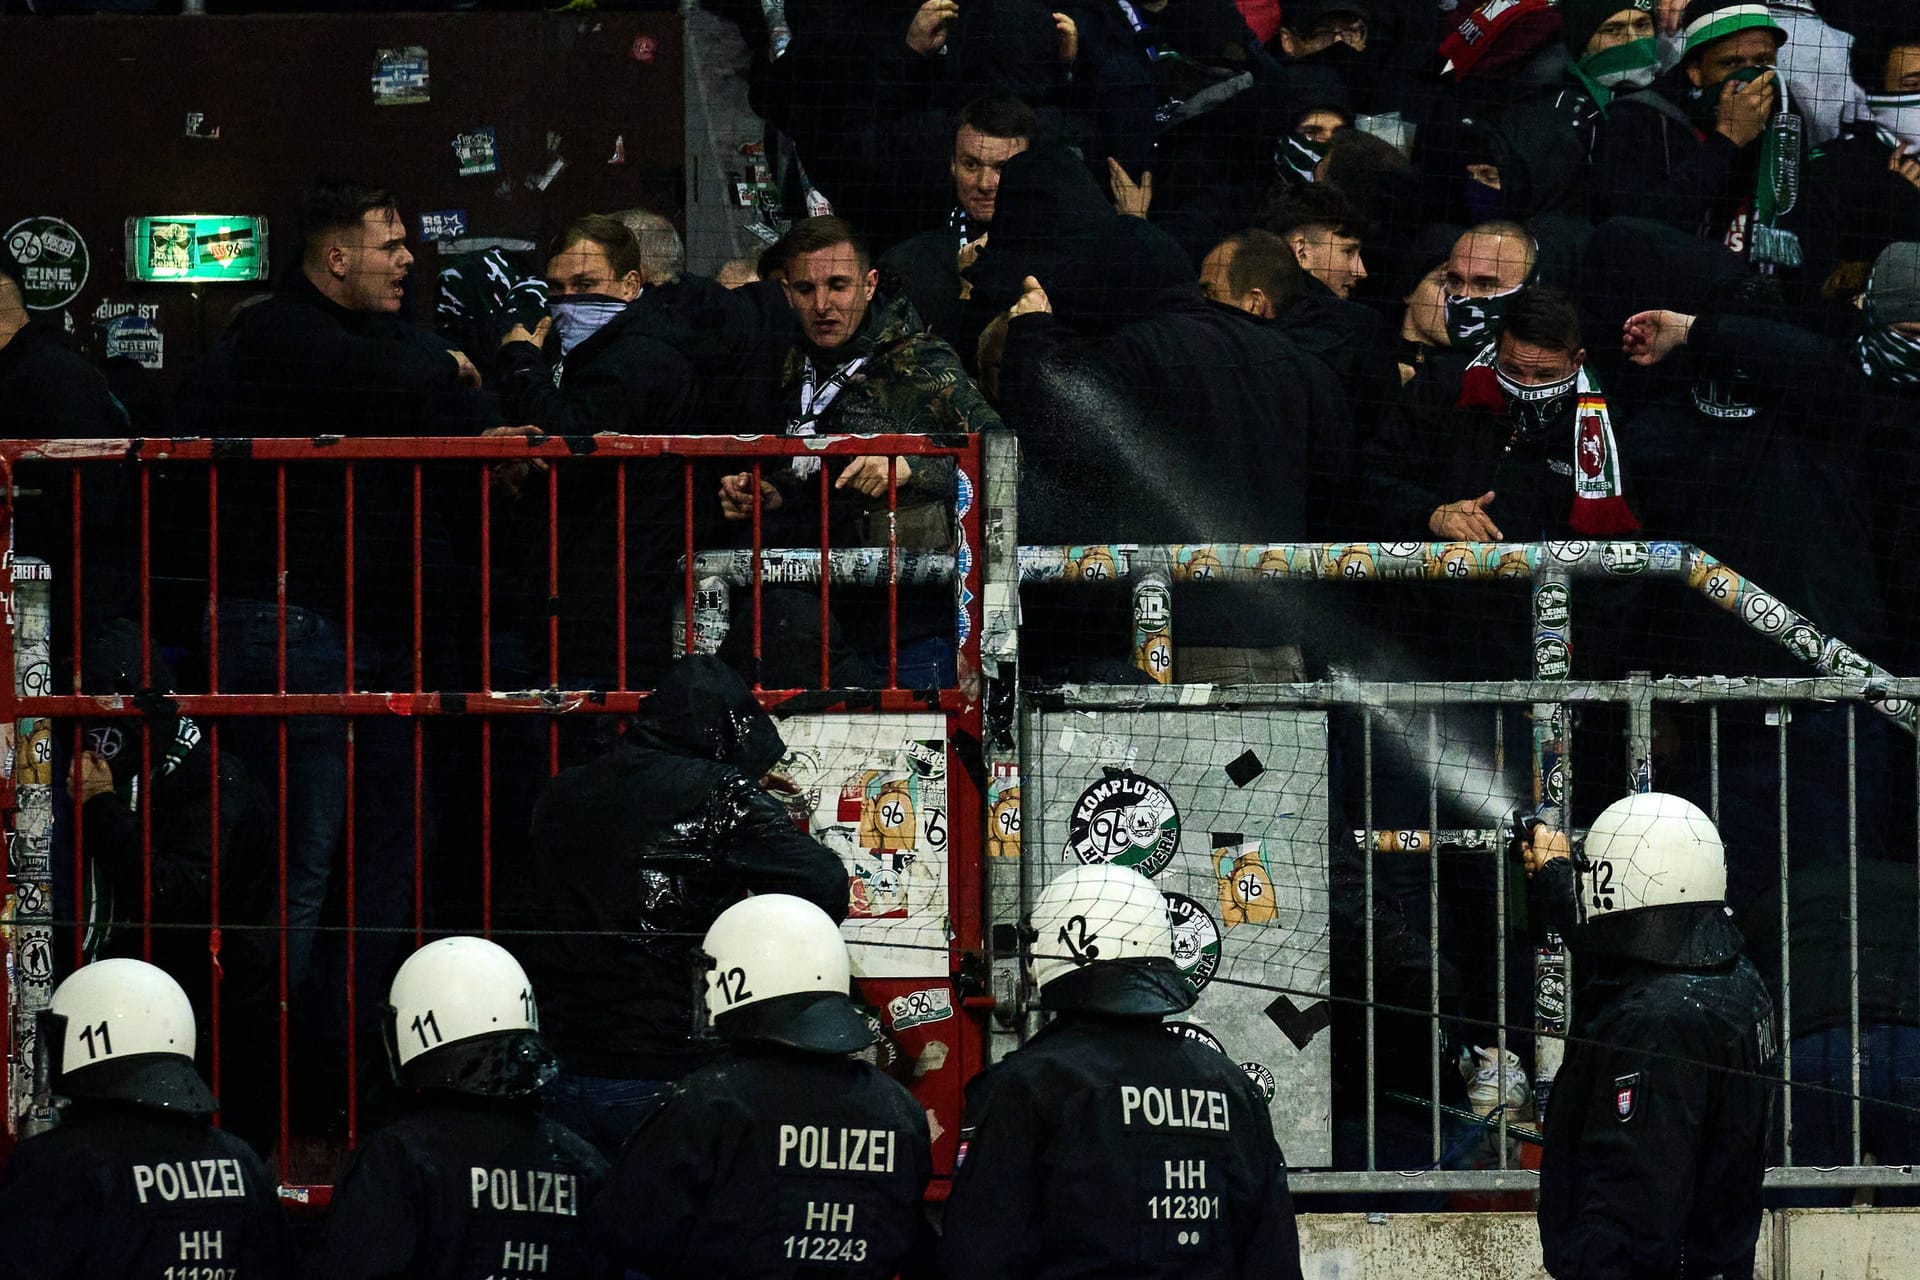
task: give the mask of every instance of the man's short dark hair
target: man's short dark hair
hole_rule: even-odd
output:
[[[632,230],[620,219],[611,215],[587,214],[573,221],[553,239],[548,250],[548,260],[582,243],[592,243],[604,252],[610,263],[616,280],[640,269],[640,246]]]
[[[1583,348],[1578,310],[1572,299],[1565,292],[1544,286],[1534,286],[1521,291],[1506,310],[1502,326],[1502,336],[1551,350],[1575,353]]]
[[[397,202],[391,190],[340,176],[321,176],[314,181],[302,195],[299,211],[299,224],[303,239],[310,244],[325,232],[350,230],[358,227],[367,213],[396,209]]]
[[[1264,293],[1278,313],[1304,293],[1307,273],[1300,267],[1293,251],[1279,235],[1256,228],[1250,228],[1228,236],[1221,242],[1233,249],[1227,272],[1227,284],[1235,298],[1244,298],[1256,288]]]
[[[1869,28],[1856,35],[1849,52],[1851,78],[1866,94],[1879,95],[1885,93],[1886,72],[1888,61],[1895,50],[1905,47],[1920,46],[1920,22],[1902,19],[1897,27],[1882,29]]]
[[[1038,131],[1038,120],[1030,106],[1020,98],[1010,94],[991,94],[972,100],[961,109],[956,128],[969,127],[986,137],[1033,140]]]
[[[1261,228],[1284,238],[1310,227],[1325,227],[1339,235],[1364,239],[1367,233],[1365,217],[1351,199],[1337,188],[1315,183],[1291,187],[1268,201],[1258,221]]]
[[[796,222],[764,258],[771,255],[784,273],[790,273],[793,263],[797,257],[845,244],[853,248],[860,271],[864,273],[871,268],[871,257],[865,244],[848,220],[836,216],[809,217]]]

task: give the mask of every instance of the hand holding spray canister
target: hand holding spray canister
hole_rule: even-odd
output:
[[[1555,1077],[1564,1058],[1569,1008],[1569,965],[1564,941],[1557,932],[1549,930],[1534,954],[1534,1001],[1535,1023],[1533,1101],[1535,1122],[1544,1126]],[[1537,830],[1550,824],[1548,810],[1532,811],[1518,805],[1507,817],[1508,854],[1519,858],[1524,847],[1532,844]]]

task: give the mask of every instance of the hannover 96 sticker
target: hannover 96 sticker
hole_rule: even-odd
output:
[[[1221,931],[1217,923],[1197,900],[1178,893],[1164,893],[1171,919],[1174,960],[1197,992],[1204,989],[1216,972],[1221,962]]]
[[[1166,868],[1177,850],[1180,827],[1179,813],[1170,794],[1155,781],[1130,773],[1119,773],[1088,786],[1079,797],[1069,819],[1068,852],[1082,863],[1109,863],[1134,869],[1151,878]]]

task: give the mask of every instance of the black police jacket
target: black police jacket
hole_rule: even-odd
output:
[[[719,913],[749,892],[783,892],[806,898],[840,921],[848,905],[847,873],[837,854],[797,828],[786,807],[756,782],[786,751],[778,733],[740,678],[713,657],[691,656],[674,663],[650,697],[637,728],[605,756],[557,775],[535,810],[525,883],[516,887],[515,924],[533,932],[512,944],[542,999],[543,1033],[570,1073],[633,1079],[676,1079],[712,1055],[712,1044],[695,1042],[693,950]]]
[[[1695,1280],[1752,1276],[1775,1080],[1777,1033],[1773,1003],[1753,966],[1738,951],[1740,938],[1716,903],[1696,907],[1652,908],[1590,922],[1572,942],[1576,971],[1584,964],[1590,975],[1575,996],[1576,1023],[1548,1111],[1538,1213],[1545,1265],[1555,1280]]]
[[[584,1212],[605,1182],[606,1162],[593,1147],[565,1128],[541,1117],[531,1104],[428,1094],[417,1109],[372,1136],[352,1157],[336,1186],[323,1246],[312,1273],[333,1280],[404,1276],[420,1280],[476,1280],[496,1276],[542,1275],[592,1278],[614,1275],[583,1238]]]
[[[1156,1020],[1069,1013],[969,1085],[959,1167],[945,1216],[940,1262],[952,1277],[1056,1277],[1206,1280],[1233,1277],[1300,1278],[1299,1243],[1285,1165],[1264,1103],[1243,1071],[1219,1052],[1183,1039]]]
[[[78,1280],[110,1276],[200,1275],[287,1276],[293,1248],[272,1177],[244,1142],[196,1117],[123,1102],[76,1102],[58,1128],[19,1143],[0,1176],[0,1229],[7,1243],[0,1251],[0,1278],[7,1280]]]
[[[594,1238],[618,1263],[659,1280],[687,1278],[749,1280],[830,1275],[855,1280],[929,1274],[932,1239],[921,1201],[932,1167],[926,1114],[902,1085],[861,1060],[776,1046],[757,1046],[740,1050],[681,1080],[663,1107],[633,1135],[589,1219]]]

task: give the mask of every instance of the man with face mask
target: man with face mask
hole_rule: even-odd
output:
[[[1582,142],[1582,153],[1590,155],[1599,122],[1605,118],[1614,97],[1647,89],[1658,76],[1658,58],[1652,0],[1567,0],[1561,7],[1566,48],[1573,61],[1568,72],[1568,83],[1556,97],[1555,107],[1572,123]]]
[[[693,369],[680,353],[647,333],[642,312],[628,310],[646,287],[637,239],[626,226],[608,215],[587,215],[572,223],[553,241],[546,270],[550,318],[531,331],[517,324],[503,337],[498,364],[498,381],[510,414],[555,434],[591,434],[597,431],[661,432],[676,426],[692,400]],[[549,345],[557,349],[550,365],[541,347]]]
[[[1460,235],[1446,261],[1441,279],[1441,296],[1447,344],[1458,351],[1470,354],[1499,336],[1506,311],[1533,278],[1539,250],[1531,234],[1522,225],[1506,220],[1478,224]]]
[[[1807,185],[1809,201],[1806,234],[1809,280],[1824,281],[1841,263],[1869,263],[1891,241],[1920,239],[1920,19],[1901,18],[1899,27],[1877,30],[1851,44],[1851,67],[1856,85],[1865,91],[1863,115],[1846,126],[1841,137],[1826,143],[1809,159]]]
[[[1392,536],[1470,541],[1524,541],[1628,535],[1639,525],[1625,499],[1620,459],[1604,394],[1588,367],[1573,303],[1563,294],[1537,286],[1520,293],[1507,308],[1498,338],[1483,345],[1465,367],[1447,361],[1457,375],[1416,378],[1399,413],[1390,416],[1370,452],[1371,476]]]
[[[1798,180],[1804,153],[1804,126],[1784,97],[1773,66],[1787,36],[1762,4],[1728,4],[1721,0],[1691,0],[1681,17],[1685,49],[1680,64],[1648,89],[1613,97],[1594,149],[1593,192],[1597,216],[1653,217],[1735,251],[1764,267],[1798,268],[1804,254],[1791,223],[1800,190]]]

